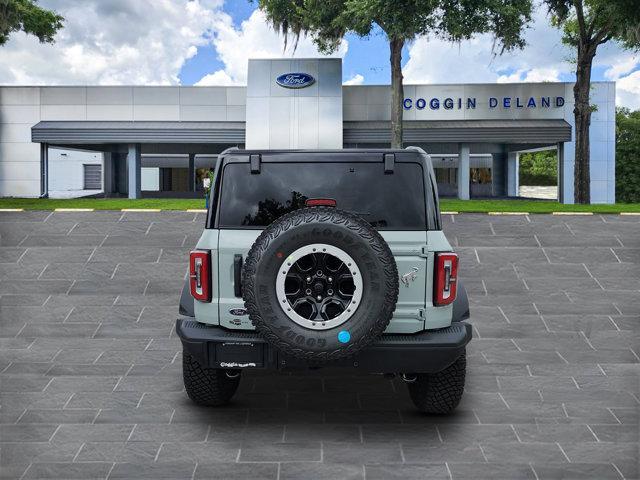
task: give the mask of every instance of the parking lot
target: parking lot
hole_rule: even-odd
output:
[[[491,216],[483,214],[444,215],[445,232],[461,256],[461,277],[469,293],[475,337],[468,348],[468,374],[465,396],[454,416],[426,416],[414,410],[402,381],[322,370],[300,375],[247,374],[232,405],[219,409],[198,408],[189,401],[182,386],[180,344],[174,331],[179,294],[185,278],[187,254],[203,230],[204,214],[181,212],[137,213],[131,212],[0,212],[0,478],[197,478],[288,479],[539,478],[638,478],[639,449],[640,216]]]

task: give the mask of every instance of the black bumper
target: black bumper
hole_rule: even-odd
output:
[[[350,367],[365,372],[388,373],[432,373],[441,371],[453,363],[462,353],[472,337],[472,326],[465,322],[457,322],[446,328],[413,334],[393,334],[385,335],[353,357],[321,365],[328,367]],[[182,342],[183,350],[193,356],[200,364],[213,368],[238,369],[294,369],[316,367],[296,358],[288,357],[268,343],[256,332],[236,331],[214,326],[209,326],[193,320],[178,319],[176,323],[176,331]]]

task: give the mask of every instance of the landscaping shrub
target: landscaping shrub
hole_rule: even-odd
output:
[[[640,202],[640,110],[631,112],[628,108],[618,108],[616,114],[616,202],[629,203]]]
[[[520,155],[519,178],[519,184],[527,186],[557,186],[557,154],[555,150],[525,153]]]

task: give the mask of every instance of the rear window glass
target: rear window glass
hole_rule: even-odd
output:
[[[221,190],[219,224],[220,228],[263,228],[282,215],[304,206],[308,198],[328,198],[336,200],[338,208],[358,214],[378,229],[397,230],[422,230],[426,229],[424,179],[421,165],[417,163],[396,163],[394,174],[384,174],[383,163],[278,163],[262,162],[260,174],[251,174],[249,163],[231,163],[224,167]]]

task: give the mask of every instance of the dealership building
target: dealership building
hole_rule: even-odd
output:
[[[341,59],[263,59],[249,61],[247,86],[213,87],[179,86],[91,86],[45,87],[15,86],[0,87],[0,197],[78,196],[179,197],[202,196],[203,178],[215,164],[218,154],[229,147],[256,149],[302,149],[377,148],[390,146],[391,92],[389,86],[343,86]],[[555,150],[558,161],[558,200],[573,203],[574,132],[572,83],[520,83],[496,84],[404,85],[404,143],[423,148],[432,158],[441,195],[463,197],[518,197],[518,167],[520,153],[541,150]],[[594,82],[590,101],[595,105],[590,130],[591,200],[595,203],[615,203],[615,82]]]

